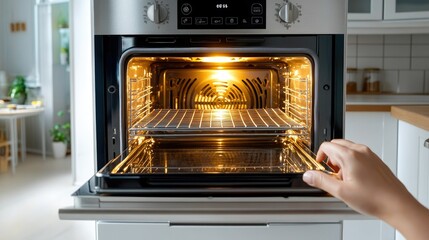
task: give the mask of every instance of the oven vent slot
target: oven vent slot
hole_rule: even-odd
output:
[[[177,39],[174,37],[148,37],[146,40],[147,43],[156,43],[167,44],[176,43]]]
[[[221,39],[219,38],[210,38],[206,37],[202,38],[196,38],[194,37],[190,39],[190,43],[203,44],[208,44],[221,43]]]
[[[265,42],[265,39],[263,38],[247,38],[239,37],[236,37],[232,38],[226,38],[226,42],[229,43],[261,43]]]

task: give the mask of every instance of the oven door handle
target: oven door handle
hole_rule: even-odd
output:
[[[229,227],[233,228],[246,227],[244,228],[250,227],[254,228],[255,227],[261,227],[265,228],[270,226],[269,225],[268,223],[178,223],[170,222],[169,225],[171,227],[188,227],[192,228],[197,227],[205,227],[203,228],[212,227],[216,228],[219,227],[223,227],[221,228]]]

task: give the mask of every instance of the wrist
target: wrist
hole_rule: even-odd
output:
[[[413,197],[410,195],[405,199],[397,201],[397,206],[391,210],[391,211],[381,218],[395,228],[407,239],[428,239],[429,235],[429,229],[427,225],[429,221],[429,210],[425,207]]]

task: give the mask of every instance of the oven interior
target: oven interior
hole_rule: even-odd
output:
[[[224,184],[254,184],[261,182],[261,176],[288,176],[302,173],[309,169],[324,169],[328,167],[315,161],[314,156],[310,149],[312,139],[314,100],[314,63],[310,57],[305,55],[262,56],[252,55],[195,56],[191,57],[177,56],[147,56],[140,54],[134,54],[126,60],[123,68],[122,103],[124,138],[120,139],[124,151],[110,161],[97,175],[110,179],[123,176],[138,176],[150,185],[192,185],[211,184],[219,186],[224,178]],[[166,175],[170,177],[169,181],[165,180]],[[275,182],[277,178],[269,182]]]

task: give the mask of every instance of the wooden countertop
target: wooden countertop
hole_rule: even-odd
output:
[[[358,105],[352,105],[346,104],[346,111],[349,112],[388,112],[390,111],[392,106],[390,105],[364,105],[366,104]]]
[[[421,105],[419,106],[392,106],[391,111],[392,116],[398,119],[406,122],[428,131],[429,131],[429,105]]]

